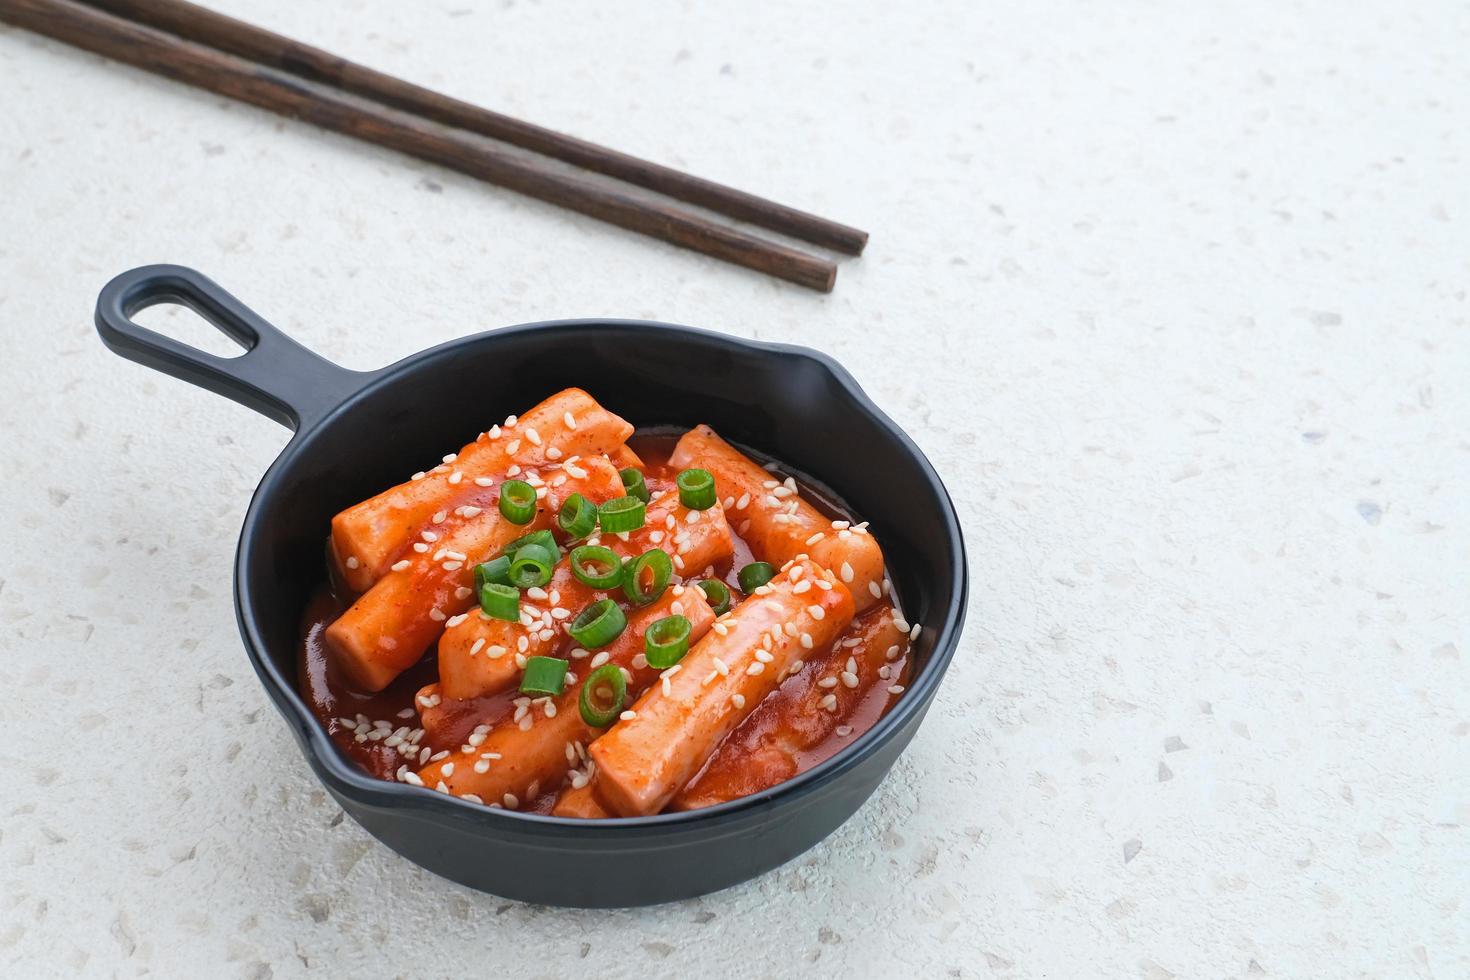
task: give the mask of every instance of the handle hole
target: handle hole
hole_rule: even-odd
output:
[[[240,357],[249,349],[238,343],[190,307],[174,302],[165,301],[150,305],[135,312],[132,319],[141,326],[207,353],[224,358]]]

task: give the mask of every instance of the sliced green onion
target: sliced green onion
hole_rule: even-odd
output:
[[[557,517],[558,527],[574,541],[587,537],[597,528],[598,508],[581,493],[573,493],[563,504],[558,513]]]
[[[603,599],[589,605],[581,611],[568,628],[568,633],[584,648],[590,650],[605,646],[618,637],[626,626],[626,618],[621,608],[611,599]]]
[[[529,523],[535,515],[537,501],[536,490],[527,483],[517,480],[510,480],[502,483],[499,501],[499,510],[505,518],[515,524],[523,525]]]
[[[680,472],[675,480],[681,503],[689,509],[703,511],[715,505],[717,498],[714,476],[705,469],[692,468]]]
[[[622,584],[624,592],[630,601],[638,605],[645,605],[658,599],[667,587],[672,575],[672,563],[668,554],[660,549],[652,549],[635,558],[627,568]]]
[[[555,696],[561,694],[564,689],[569,661],[563,659],[541,656],[533,656],[528,658],[519,688],[521,693]]]
[[[545,585],[550,582],[556,560],[556,554],[538,543],[531,543],[523,546],[516,551],[509,568],[510,583],[515,587],[523,589]]]
[[[646,503],[650,500],[650,494],[647,488],[643,472],[636,468],[631,467],[620,470],[620,476],[627,496],[635,497]]]
[[[614,589],[621,583],[623,575],[623,565],[617,554],[607,547],[583,545],[573,549],[570,555],[571,572],[578,581],[595,589]]]
[[[523,547],[530,544],[537,544],[547,549],[559,560],[561,553],[560,548],[551,531],[543,529],[526,534],[513,540],[502,549],[501,554],[513,558],[514,554]]]
[[[488,581],[479,590],[480,606],[486,615],[510,622],[520,622],[520,592],[512,586]]]
[[[673,666],[681,660],[689,649],[691,622],[680,614],[659,619],[649,626],[644,634],[646,658],[650,667],[662,670]]]
[[[711,578],[699,582],[698,585],[705,595],[715,615],[722,615],[730,610],[732,603],[731,591],[723,581]]]
[[[645,502],[636,497],[626,496],[608,501],[600,506],[599,519],[603,530],[610,533],[628,532],[641,528],[645,521]]]
[[[775,576],[775,571],[772,565],[766,562],[752,562],[739,570],[737,577],[742,591],[749,593],[770,581]]]
[[[583,683],[579,699],[579,707],[582,718],[589,726],[600,728],[612,724],[621,714],[627,693],[626,680],[619,666],[609,663],[593,671]],[[598,692],[604,687],[608,688],[611,694],[609,707],[600,710],[593,700],[599,698]]]
[[[476,565],[474,571],[475,586],[477,591],[489,583],[506,585],[510,584],[509,572],[511,561],[509,557],[503,555],[490,561]]]

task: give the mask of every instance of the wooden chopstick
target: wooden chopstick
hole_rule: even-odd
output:
[[[157,74],[423,159],[628,229],[825,292],[831,291],[837,268],[830,261],[707,219],[686,209],[631,193],[598,179],[565,172],[551,163],[501,148],[484,136],[453,128],[115,16],[71,0],[0,0],[0,20]]]
[[[83,0],[87,5],[103,8],[127,19],[380,102],[436,122],[477,133],[597,172],[795,238],[851,255],[860,255],[869,237],[864,231],[458,100],[183,0]]]

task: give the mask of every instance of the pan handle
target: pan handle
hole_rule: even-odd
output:
[[[311,427],[377,373],[345,369],[301,346],[198,271],[177,265],[151,265],[130,270],[112,279],[99,294],[94,321],[104,344],[120,356],[225,396],[298,431]],[[139,325],[131,317],[141,310],[164,302],[185,305],[246,349],[236,357],[221,357],[190,346]]]

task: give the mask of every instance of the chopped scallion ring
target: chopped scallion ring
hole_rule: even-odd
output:
[[[627,692],[626,680],[620,667],[610,663],[602,666],[591,673],[583,683],[579,698],[579,709],[584,722],[593,727],[600,728],[608,726],[617,720],[622,711]],[[606,708],[600,707],[599,702],[607,704]]]
[[[557,522],[561,530],[573,540],[579,540],[590,535],[597,528],[598,508],[581,493],[574,493],[566,499],[558,513]]]
[[[650,667],[662,670],[673,666],[681,660],[688,651],[691,629],[691,622],[681,614],[660,619],[649,626],[644,634],[646,658]]]
[[[640,555],[629,564],[623,579],[623,591],[630,601],[638,605],[645,605],[658,599],[668,586],[673,570],[672,561],[667,553],[659,549],[652,549]]]
[[[520,592],[512,586],[487,581],[479,590],[480,608],[489,616],[509,622],[520,622]]]
[[[615,552],[606,547],[585,545],[572,549],[570,556],[571,572],[578,581],[592,588],[608,590],[617,588],[622,581],[623,569],[621,560]]]
[[[511,560],[508,556],[503,555],[490,561],[476,565],[474,570],[475,586],[477,591],[481,589],[488,583],[494,583],[504,585],[510,585],[509,571]]]
[[[550,582],[556,560],[556,554],[537,542],[524,545],[516,551],[509,567],[510,584],[521,589],[543,586]]]
[[[547,549],[559,560],[561,552],[556,540],[551,531],[543,529],[526,534],[511,541],[502,549],[501,554],[513,558],[516,552],[528,544],[537,544]]]
[[[537,501],[536,490],[526,482],[517,480],[509,480],[502,484],[500,489],[499,508],[503,516],[514,524],[523,525],[529,523],[535,515]]]
[[[626,626],[626,618],[621,608],[611,599],[603,599],[589,605],[578,614],[568,628],[568,632],[583,648],[591,650],[606,646],[619,636]]]
[[[643,473],[636,468],[631,467],[620,470],[620,476],[627,496],[635,497],[646,503],[650,501],[650,494],[647,488]]]
[[[705,595],[716,617],[730,610],[732,603],[731,591],[723,581],[711,578],[700,581],[698,585]]]
[[[675,480],[681,503],[689,509],[702,511],[714,506],[717,500],[714,476],[705,469],[692,468],[680,472]]]
[[[561,694],[565,687],[569,660],[542,656],[533,656],[528,659],[519,688],[520,692],[524,694],[549,695],[553,696]]]
[[[600,506],[599,519],[603,530],[609,533],[617,533],[633,531],[643,527],[645,522],[645,502],[635,496],[626,496],[608,501]]]
[[[751,593],[757,588],[769,582],[775,576],[775,570],[772,565],[766,562],[753,562],[740,569],[737,576],[740,587],[745,593]]]

